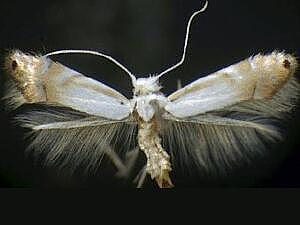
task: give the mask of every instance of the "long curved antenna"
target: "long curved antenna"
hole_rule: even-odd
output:
[[[53,56],[51,55],[66,54],[89,54],[99,56],[107,59],[112,62],[119,67],[129,75],[133,83],[135,83],[136,79],[136,77],[124,66],[115,59],[110,56],[99,52],[88,50],[57,50],[59,51],[55,51],[45,54],[44,57]]]
[[[158,76],[157,74],[157,78],[159,78],[163,75],[173,70],[178,67],[184,62],[185,58],[187,45],[189,37],[190,29],[191,24],[194,17],[204,11],[205,11],[208,5],[208,1],[206,1],[205,5],[198,11],[194,12],[190,18],[188,22],[186,30],[185,41],[183,50],[183,54],[181,60],[179,62],[172,66],[167,69],[159,74]]]

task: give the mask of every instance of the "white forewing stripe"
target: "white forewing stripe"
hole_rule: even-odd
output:
[[[241,101],[246,98],[239,92],[237,92],[229,86],[227,89],[222,87],[218,91],[218,85],[212,88],[206,88],[202,91],[200,90],[195,93],[190,93],[175,101],[170,103],[165,106],[165,110],[169,112],[175,116],[182,118],[208,112],[213,110],[222,108],[231,104]],[[210,90],[210,92],[207,91]]]
[[[90,99],[74,97],[70,97],[66,95],[62,95],[57,98],[57,102],[61,104],[69,107],[73,109],[93,115],[94,115],[106,118],[119,120],[128,117],[131,112],[130,110],[131,110],[129,105],[122,105],[107,101],[102,101]]]
[[[192,123],[202,125],[226,126],[231,127],[238,127],[251,128],[263,131],[271,134],[279,138],[281,136],[280,133],[273,129],[268,128],[266,125],[260,124],[255,122],[247,121],[240,120],[227,118],[211,115],[207,115],[189,118],[183,119],[174,117],[170,115],[166,114],[162,116],[166,119],[173,121],[185,123]]]
[[[90,78],[86,77],[75,71],[66,67],[56,63],[52,63],[52,64],[45,79],[45,90],[47,94],[47,101],[61,104],[86,113],[110,119],[114,119],[118,120],[126,118],[131,113],[131,107],[128,99],[113,89],[105,85]]]
[[[57,90],[54,95],[50,95],[52,96],[48,98],[48,101],[54,101],[58,102],[65,98],[76,99],[89,102],[89,101],[93,102],[101,102],[119,105],[128,103],[126,104],[130,105],[128,101],[123,102],[123,103],[119,100],[115,98],[105,95],[102,94],[93,90],[78,86],[77,88],[76,86],[73,88],[67,88],[67,86],[64,90],[63,88]]]
[[[64,66],[63,65],[58,63],[52,62],[52,63],[48,70],[45,79],[46,86],[48,82],[53,83],[53,85],[55,85],[62,86],[66,88],[68,87],[72,88],[72,87],[76,86],[92,90],[99,93],[113,98],[118,99],[121,101],[128,101],[128,99],[120,93],[108,86],[91,78],[85,76],[81,74],[74,70]]]
[[[100,121],[94,120],[96,121],[89,121],[80,120],[76,121],[58,122],[46,124],[30,127],[34,130],[41,130],[60,129],[70,129],[74,128],[91,127],[98,126],[109,125],[118,123],[122,122],[130,122],[130,120],[126,121],[127,120],[117,121]]]
[[[217,86],[211,86],[203,87],[203,89],[197,90],[193,92],[188,93],[184,95],[178,99],[174,100],[173,103],[177,103],[183,101],[191,100],[195,100],[206,101],[217,97],[217,95],[224,95],[224,93],[233,93],[234,89],[232,86],[228,86],[227,82],[221,81],[220,82]],[[209,98],[207,98],[207,93],[210,93],[211,97]]]

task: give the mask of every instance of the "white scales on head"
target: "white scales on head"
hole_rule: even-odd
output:
[[[77,161],[83,161],[84,157],[89,158],[92,164],[97,164],[97,157],[111,149],[114,136],[118,135],[119,130],[125,129],[122,124],[130,124],[128,139],[133,137],[133,131],[137,126],[138,132],[137,138],[139,147],[145,154],[148,160],[144,171],[155,179],[160,187],[173,187],[169,174],[172,169],[171,161],[183,160],[187,165],[191,160],[200,167],[209,170],[213,167],[225,168],[229,163],[248,156],[241,150],[251,152],[254,148],[260,151],[264,146],[259,139],[261,135],[272,142],[281,136],[268,118],[282,118],[291,108],[298,96],[298,84],[292,76],[295,72],[297,65],[296,58],[286,53],[274,52],[268,55],[256,55],[205,77],[199,79],[167,96],[160,92],[159,78],[178,67],[184,62],[188,40],[190,27],[193,18],[207,8],[208,1],[204,7],[192,15],[188,21],[182,58],[178,63],[157,75],[146,78],[137,78],[124,66],[110,56],[98,52],[86,50],[65,50],[57,51],[41,56],[33,56],[17,51],[12,51],[8,56],[6,62],[6,68],[14,83],[14,87],[7,96],[11,105],[16,107],[25,103],[45,103],[50,105],[67,107],[80,113],[69,113],[61,114],[54,112],[33,112],[17,118],[26,126],[38,132],[37,136],[32,145],[37,146],[42,142],[40,149],[52,142],[53,148],[49,153],[48,161],[55,160],[64,152],[66,148],[79,149],[76,153]],[[133,99],[128,99],[120,93],[104,84],[87,77],[50,59],[52,55],[73,53],[91,54],[103,57],[113,62],[128,74],[131,79],[133,87]],[[79,146],[76,145],[76,140],[81,134],[83,138],[90,136],[86,143]],[[62,135],[55,137],[56,143],[51,138],[51,132],[54,130]],[[95,154],[90,153],[93,149],[88,148],[96,145]],[[169,154],[162,146],[162,137]],[[177,144],[177,152],[171,148]]]

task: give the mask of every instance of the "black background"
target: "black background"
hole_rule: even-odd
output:
[[[16,48],[26,52],[44,53],[61,49],[90,49],[110,54],[124,64],[139,77],[159,72],[178,61],[181,56],[187,20],[193,12],[203,6],[204,1],[196,0],[157,0],[61,1],[1,1],[0,16],[0,36],[1,62],[6,49]],[[186,60],[183,66],[162,78],[163,92],[169,94],[176,89],[176,79],[181,79],[183,85],[201,77],[259,52],[267,53],[275,49],[281,50],[300,55],[299,41],[300,37],[300,5],[298,0],[271,1],[255,0],[251,1],[229,0],[210,0],[208,10],[197,18],[192,25]],[[297,108],[289,124],[285,141],[275,146],[270,146],[270,153],[262,160],[258,160],[250,165],[235,169],[228,177],[211,180],[203,177],[179,175],[174,178],[177,186],[220,187],[300,187],[300,160],[298,131],[300,127],[299,118],[299,109]],[[52,169],[42,168],[39,162],[35,163],[31,156],[25,157],[24,150],[29,142],[23,139],[24,130],[14,126],[11,122],[12,113],[5,112],[1,102],[0,129],[0,187],[44,187],[61,186],[65,187],[84,186],[118,186],[108,172],[102,171],[97,175],[81,180],[81,174],[74,178],[69,178],[62,173]],[[72,68],[109,85],[129,97],[131,93],[131,85],[127,76],[112,64],[96,57],[80,55],[58,56],[55,59]],[[1,93],[4,79],[1,72]]]

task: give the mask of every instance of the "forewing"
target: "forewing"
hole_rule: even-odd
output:
[[[247,59],[205,77],[197,80],[168,96],[170,103],[166,105],[165,110],[172,114],[173,116],[183,118],[197,115],[216,110],[245,101],[250,100],[269,99],[288,81],[292,74],[294,74],[297,64],[296,59],[290,55],[275,52],[267,56],[259,55]]]
[[[17,90],[11,90],[9,96],[15,99],[10,99],[10,103],[18,106],[24,103],[38,103],[42,102],[61,105],[89,114],[116,120],[123,119],[129,116],[131,112],[131,108],[129,100],[121,94],[113,89],[97,81],[87,77],[71,69],[48,58],[40,56],[32,56],[18,51],[14,51],[6,57],[6,70],[12,79],[13,83]]]
[[[278,141],[282,135],[283,121],[293,108],[299,97],[299,83],[293,75],[297,65],[296,59],[291,56],[280,53],[273,54],[266,56],[256,56],[224,69],[206,78],[201,79],[172,94],[169,98],[175,104],[165,108],[167,112],[163,116],[164,127],[161,131],[164,143],[170,150],[174,164],[178,165],[178,161],[185,168],[190,166],[193,161],[196,165],[211,171],[226,172],[228,168],[242,163],[262,154],[266,148],[266,144]],[[247,66],[252,71],[245,70]]]
[[[31,135],[32,141],[28,149],[33,150],[36,155],[41,156],[46,164],[58,166],[62,168],[69,167],[73,171],[78,167],[84,167],[88,170],[97,168],[102,158],[106,154],[111,156],[117,154],[108,154],[108,151],[114,151],[122,157],[127,152],[134,149],[136,145],[136,133],[137,125],[131,114],[131,107],[128,99],[121,94],[109,87],[103,84],[85,76],[73,70],[42,56],[34,56],[23,53],[19,51],[13,51],[7,57],[5,63],[6,72],[9,74],[8,90],[5,98],[8,108],[16,108],[26,103],[25,113],[16,116],[16,121],[23,126],[31,129]]]

